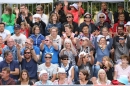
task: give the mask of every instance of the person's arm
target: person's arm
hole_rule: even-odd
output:
[[[114,67],[115,71],[114,69],[114,75],[113,79],[116,80],[117,80],[117,76],[118,72],[116,67],[118,66],[116,66]]]
[[[21,52],[20,47],[20,45],[18,44],[16,44],[17,50],[18,61],[21,62],[22,62],[22,56],[20,54],[20,50]]]
[[[80,49],[81,45],[80,46],[80,41],[76,36],[76,48],[79,49]]]
[[[57,69],[58,69],[57,65],[53,64],[54,66],[53,65],[54,69],[52,72],[52,77],[51,81],[54,82],[52,81],[56,80]]]
[[[45,41],[43,39],[42,42],[40,45],[40,50],[44,50],[44,45]]]
[[[110,37],[108,47],[110,51],[111,48],[113,43],[113,39],[111,38]]]
[[[75,73],[74,75],[74,66],[71,70],[71,81],[73,81],[74,77]]]
[[[81,54],[78,60],[77,65],[77,66],[81,66],[83,62],[83,58],[84,56],[85,55]]]
[[[10,74],[15,75],[19,75],[19,68],[15,68],[15,70],[14,71],[10,71]]]
[[[78,5],[78,12],[79,18],[83,13],[84,15],[84,10],[81,8],[82,2],[79,2]]]
[[[54,82],[52,81],[56,80],[56,74],[53,74],[52,77],[51,81]]]
[[[56,43],[52,43],[53,46],[55,50],[59,50],[58,44]]]
[[[94,63],[94,55],[93,57],[94,51],[90,51],[90,55],[89,55],[91,59],[90,60],[90,64],[93,65]]]
[[[64,6],[65,4],[64,9],[65,16],[67,14],[68,10],[68,2],[65,0],[64,1]]]
[[[75,48],[70,50],[72,51],[72,52],[74,56],[77,56],[77,53]]]
[[[7,35],[5,39],[3,39],[4,42],[8,40],[7,39],[11,37],[11,35],[9,31],[7,29],[6,32]]]
[[[32,57],[36,62],[38,62],[39,59],[36,54],[33,48],[31,49]]]

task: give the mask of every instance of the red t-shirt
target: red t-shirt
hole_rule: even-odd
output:
[[[20,32],[23,33],[28,39],[29,33],[29,29],[27,28],[23,29],[22,28]]]

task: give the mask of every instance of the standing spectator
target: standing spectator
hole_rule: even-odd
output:
[[[33,14],[29,13],[29,10],[28,10],[26,5],[25,4],[21,4],[20,9],[20,13],[18,8],[15,8],[16,18],[16,24],[19,24],[20,26],[21,22],[28,22],[26,23],[30,24],[32,15]]]
[[[67,13],[66,16],[67,22],[63,23],[62,26],[62,32],[61,30],[62,34],[65,32],[65,27],[64,26],[65,24],[69,24],[73,26],[73,28],[74,28],[72,32],[76,34],[77,36],[79,31],[78,24],[77,23],[73,21],[74,17],[72,13]]]
[[[114,24],[113,29],[113,34],[116,34],[117,32],[118,27],[119,25],[123,25],[124,26],[126,24],[125,19],[125,15],[122,13],[121,12],[118,16],[118,22]],[[125,33],[126,32],[126,28],[124,28]]]
[[[126,77],[130,82],[130,69],[129,60],[129,56],[125,55],[122,55],[121,58],[121,63],[116,65],[115,66],[114,75],[113,79],[116,80],[120,78],[121,77]]]
[[[98,71],[98,77],[96,83],[97,81],[97,85],[111,85],[111,81],[109,80],[108,80],[105,70],[101,69]]]
[[[77,55],[76,49],[75,48],[72,43],[70,39],[65,39],[64,42],[64,47],[59,54],[60,58],[62,55],[67,55],[69,59],[69,62],[72,63],[73,66],[76,65],[75,58]]]
[[[89,80],[89,74],[87,70],[83,69],[84,70],[80,70],[79,73],[79,81],[78,81],[74,84],[86,85],[91,84],[92,85],[93,84],[92,81]]]
[[[46,70],[48,73],[48,79],[52,81],[53,82],[56,78],[57,69],[58,65],[56,64],[51,63],[52,57],[51,53],[46,53],[43,59],[45,60],[45,63],[42,64],[38,66],[38,71],[37,69],[38,74],[39,76],[39,74],[42,70]]]
[[[40,14],[37,14],[33,15],[33,17],[34,21],[32,22],[31,23],[31,27],[35,26],[33,25],[38,25],[40,29],[40,33],[45,36],[45,29],[46,25],[41,19],[41,15]],[[32,34],[32,29],[31,32]]]
[[[33,45],[39,47],[40,47],[40,45],[43,39],[44,40],[45,39],[43,35],[40,33],[40,29],[39,26],[35,25],[34,27],[33,25],[32,34],[31,33],[30,38],[32,38],[34,42]]]
[[[44,12],[44,10],[42,6],[41,5],[37,5],[36,8],[36,14],[40,14],[41,15],[41,19],[47,26],[48,22],[48,17]]]
[[[58,80],[56,80],[52,83],[55,85],[72,85],[72,80],[71,80],[68,78],[66,78],[66,72],[64,68],[58,68]]]
[[[119,19],[118,18],[119,14],[123,14],[122,13],[124,14],[124,18],[125,20],[123,21],[128,22],[129,20],[129,13],[124,10],[124,3],[118,3],[118,11],[114,13],[114,23],[118,23]]]
[[[0,63],[0,72],[2,72],[2,68],[7,67],[11,68],[10,69],[10,77],[17,81],[19,77],[19,65],[18,61],[14,60],[13,59],[13,55],[11,51],[7,51],[5,52],[4,53],[4,57],[5,59],[1,62]]]
[[[10,38],[11,35],[9,31],[5,29],[5,24],[4,23],[0,23],[0,36],[2,36],[4,42],[6,42],[8,38]]]
[[[27,48],[24,50],[24,54],[23,58],[20,54],[20,45],[17,44],[17,48],[18,52],[17,51],[18,59],[19,63],[20,61],[22,71],[24,69],[26,69],[28,71],[30,80],[33,82],[36,82],[37,80],[37,65],[38,59],[33,48],[31,47],[32,48]]]
[[[3,43],[3,39],[1,35],[0,37],[0,57],[2,55],[2,51],[4,47],[5,47],[7,46]]]
[[[10,6],[6,6],[5,11],[4,15],[3,13],[1,17],[2,18],[2,22],[5,23],[6,26],[5,27],[6,30],[10,31],[11,34],[15,33],[14,32],[14,28],[15,20],[15,16],[12,11],[12,8]]]
[[[21,31],[19,31],[27,37],[25,38],[28,38],[30,34],[30,29],[29,25],[25,22],[21,22]]]
[[[46,70],[42,70],[41,72],[40,70],[39,78],[40,76],[40,80],[35,83],[35,85],[53,85],[52,81],[48,80],[49,75],[47,71]]]
[[[69,13],[68,12],[72,13],[74,17],[73,21],[77,23],[79,23],[79,20],[82,15],[83,13],[84,15],[84,11],[82,7],[81,8],[82,2],[71,4],[70,7],[71,10],[68,10],[68,2],[65,0],[64,3],[65,6],[64,9],[65,14]]]
[[[107,17],[104,13],[99,13],[98,16],[99,21],[98,21],[96,25],[101,32],[103,27],[107,27],[109,30],[111,27],[111,25],[107,22],[105,21]]]
[[[49,36],[46,36],[45,41],[44,39],[40,45],[40,49],[42,50],[42,63],[44,63],[45,62],[44,57],[46,54],[47,53],[51,53],[52,55],[52,61],[51,62],[55,64],[58,64],[59,62],[58,53],[59,55],[59,48],[57,44],[58,43],[53,43],[53,37]]]
[[[16,24],[14,27],[15,31],[15,34],[11,36],[14,40],[16,44],[17,43],[20,44],[21,47],[24,47],[26,39],[26,36],[20,33],[20,28],[21,30],[20,25]]]
[[[57,14],[59,18],[59,23],[60,21],[63,25],[64,22],[66,22],[66,20],[64,12],[62,9],[63,7],[62,2],[58,1],[54,3],[54,7],[55,7],[53,11],[51,13],[50,11],[50,16],[52,13],[56,13]]]
[[[50,33],[50,28],[53,27],[53,26],[58,28],[58,35],[62,34],[61,33],[61,22],[59,22],[59,18],[57,13],[52,13],[50,16],[48,25],[47,25],[45,30],[47,31],[45,31],[46,35],[49,35]]]
[[[101,9],[97,15],[99,15],[99,13],[101,13],[105,14],[106,18],[105,17],[105,22],[109,23],[110,25],[112,21],[112,13],[108,10],[107,3],[106,2],[102,2],[101,5]],[[97,16],[97,22],[99,22],[99,18]]]
[[[79,29],[81,33],[84,25],[88,25],[89,27],[89,33],[91,33],[91,34],[95,31],[99,29],[92,23],[91,24],[92,18],[92,17],[90,13],[86,12],[84,15],[84,22],[80,24]]]
[[[11,73],[10,68],[6,67],[5,66],[2,70],[0,82],[0,85],[15,85],[16,83],[10,76],[10,71]]]
[[[29,80],[29,75],[27,70],[23,69],[20,74],[20,78],[17,83],[17,85],[33,85],[33,82]]]
[[[14,39],[10,37],[7,41],[7,46],[3,48],[2,53],[1,57],[2,55],[3,59],[5,57],[4,53],[7,51],[11,51],[13,56],[13,59],[16,60],[17,60],[17,48],[16,48]]]
[[[61,50],[62,43],[62,39],[61,38],[58,34],[58,28],[56,27],[52,27],[50,30],[50,36],[54,37],[53,38],[53,41],[55,44],[56,42],[59,47],[59,50]]]

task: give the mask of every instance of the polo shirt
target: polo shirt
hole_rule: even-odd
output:
[[[10,69],[10,71],[15,71],[15,68],[18,68],[19,70],[19,65],[18,61],[14,60],[11,62],[10,61],[10,66],[4,59],[1,63],[0,61],[0,72],[2,72],[2,68],[7,67],[11,68]],[[16,80],[19,78],[19,75],[11,75],[10,73],[10,77]]]
[[[55,50],[53,46],[50,47],[50,48],[46,45],[44,45],[44,48],[42,52],[42,60],[43,64],[45,61],[44,57],[46,53],[51,53],[52,54],[52,58],[51,63],[56,64],[58,64],[58,58],[59,50]]]
[[[22,59],[21,63],[20,61],[22,70],[25,69],[28,71],[30,79],[37,79],[37,62],[33,59],[32,59],[28,62],[27,63],[26,59],[22,58]]]

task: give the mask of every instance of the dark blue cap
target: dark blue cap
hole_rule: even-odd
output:
[[[14,27],[14,29],[20,29],[21,28],[19,24],[16,24]]]

